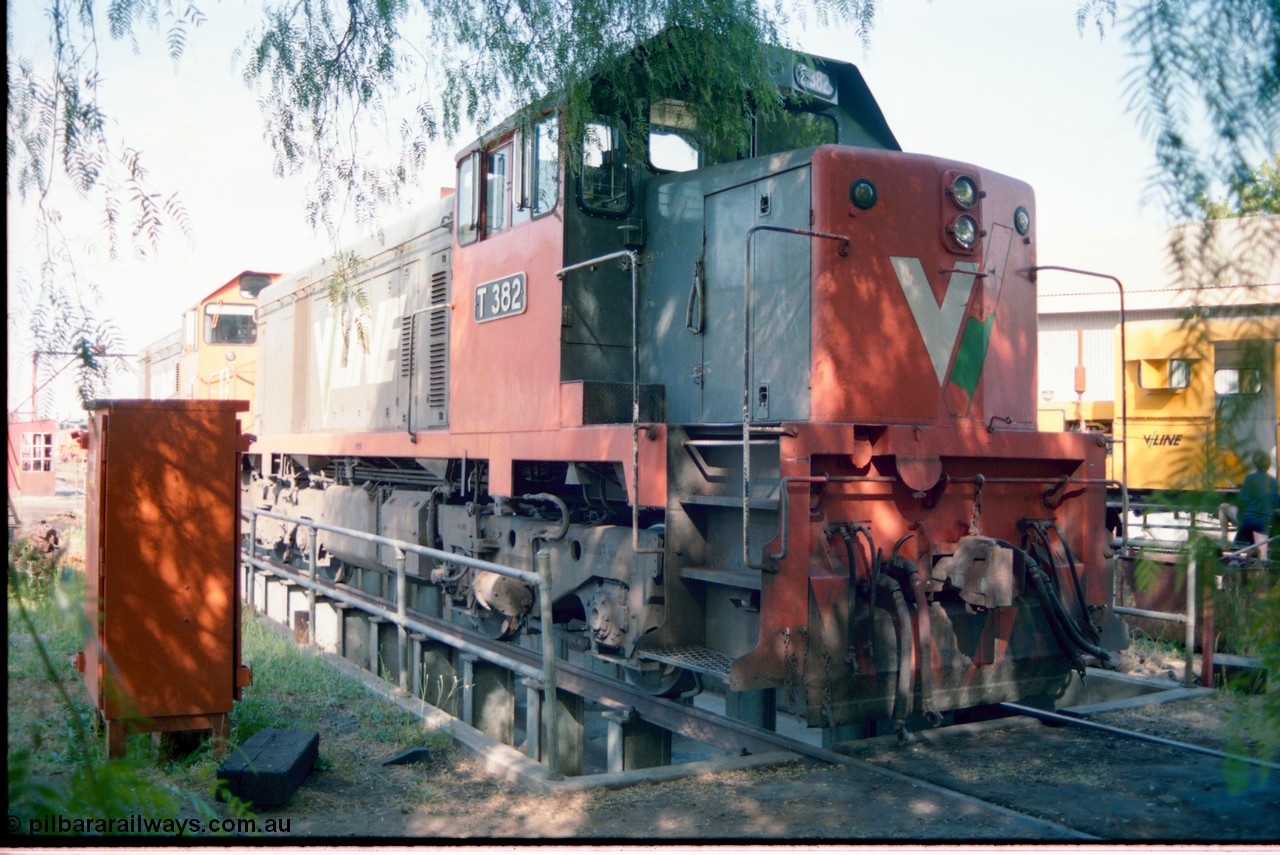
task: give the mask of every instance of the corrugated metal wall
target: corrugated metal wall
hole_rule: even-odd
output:
[[[1052,393],[1050,400],[1057,402],[1076,401],[1075,374],[1079,350],[1077,330],[1083,330],[1083,363],[1086,369],[1086,389],[1082,399],[1088,401],[1112,401],[1116,399],[1116,363],[1114,331],[1119,322],[1119,311],[1109,312],[1039,315],[1038,388],[1043,402],[1048,391]],[[1127,323],[1142,320],[1169,319],[1179,317],[1179,309],[1170,309],[1127,312]]]

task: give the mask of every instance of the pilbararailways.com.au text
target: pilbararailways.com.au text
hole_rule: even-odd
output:
[[[207,819],[191,818],[156,818],[135,814],[124,817],[71,817],[60,815],[49,815],[24,819],[9,815],[9,831],[16,834],[43,835],[83,834],[94,835],[164,835],[181,836],[231,834],[245,835],[290,833],[291,819],[286,817],[261,819],[244,817],[212,818]]]

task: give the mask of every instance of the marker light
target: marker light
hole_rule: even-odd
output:
[[[961,208],[966,210],[970,209],[977,203],[979,195],[976,185],[972,179],[966,176],[959,176],[954,181],[950,189],[950,194],[954,202]]]
[[[1019,206],[1015,211],[1014,220],[1015,227],[1019,235],[1026,236],[1029,232],[1031,224],[1030,216],[1027,210],[1023,207]]]
[[[852,183],[849,192],[851,200],[856,207],[865,210],[869,209],[876,204],[878,197],[877,189],[869,179],[859,178]]]
[[[974,246],[978,233],[976,221],[970,215],[962,215],[955,220],[950,230],[952,237],[958,246],[965,250],[971,250]]]

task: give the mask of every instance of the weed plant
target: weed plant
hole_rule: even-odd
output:
[[[218,762],[206,740],[188,754],[170,757],[145,735],[129,737],[124,759],[105,760],[103,737],[94,731],[96,712],[73,665],[73,656],[89,642],[84,610],[84,576],[26,543],[10,550],[8,581],[8,775],[11,830],[26,831],[32,821],[52,815],[90,820],[139,815],[158,820],[252,815],[236,800],[221,806],[215,797]],[[245,689],[231,712],[233,745],[266,727],[322,730],[322,753],[315,772],[346,766],[377,767],[367,756],[382,758],[411,746],[442,747],[449,742],[448,732],[425,733],[417,718],[370,694],[359,681],[332,668],[316,653],[300,648],[248,609],[242,617],[242,657],[254,672],[254,686]],[[295,799],[301,808],[307,799],[305,789]]]

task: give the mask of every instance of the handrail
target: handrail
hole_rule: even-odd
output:
[[[535,681],[544,693],[542,712],[545,730],[544,745],[545,761],[552,775],[558,775],[555,645],[552,641],[552,588],[549,553],[541,548],[535,555],[536,573],[383,536],[308,519],[295,517],[263,509],[251,508],[246,511],[250,522],[250,536],[247,560],[251,567],[279,575],[307,589],[309,614],[308,641],[315,642],[315,594],[320,593],[392,622],[398,627],[398,665],[400,689],[407,689],[408,634],[410,630],[491,662]],[[531,585],[538,591],[542,639],[542,669],[532,669],[514,660],[450,637],[407,616],[406,553],[410,553],[516,579]],[[373,604],[340,589],[321,584],[318,577],[317,534],[318,529],[393,548],[396,552],[396,607],[394,611]],[[308,560],[310,578],[255,558],[257,522],[259,516],[307,526],[311,533]],[[248,604],[254,605],[252,584],[248,593]]]
[[[613,260],[626,260],[631,276],[632,340],[631,346],[632,368],[632,469],[635,494],[632,503],[632,545],[633,561],[638,561],[637,556],[644,554],[663,554],[664,548],[641,548],[639,544],[639,500],[640,496],[639,435],[639,380],[638,339],[638,253],[632,250],[620,250],[566,266],[556,271],[556,276],[562,280],[567,273],[601,264]]]
[[[1032,267],[1032,273],[1037,274],[1041,271],[1054,271],[1110,280],[1116,284],[1119,292],[1121,365],[1120,379],[1121,417],[1121,482],[1124,487],[1122,517],[1122,539],[1128,541],[1128,531],[1129,499],[1127,485],[1128,442],[1127,431],[1127,364],[1126,341],[1127,334],[1124,287],[1120,279],[1113,275],[1064,266],[1050,265]]]
[[[742,428],[743,470],[742,556],[744,567],[764,571],[772,570],[766,563],[756,564],[751,561],[749,549],[751,414],[751,364],[752,242],[758,232],[767,231],[812,238],[818,238],[840,241],[840,255],[847,256],[849,252],[850,240],[846,235],[769,225],[757,225],[748,230],[746,238],[744,284],[743,341],[743,395]],[[785,489],[782,497],[786,501]]]

